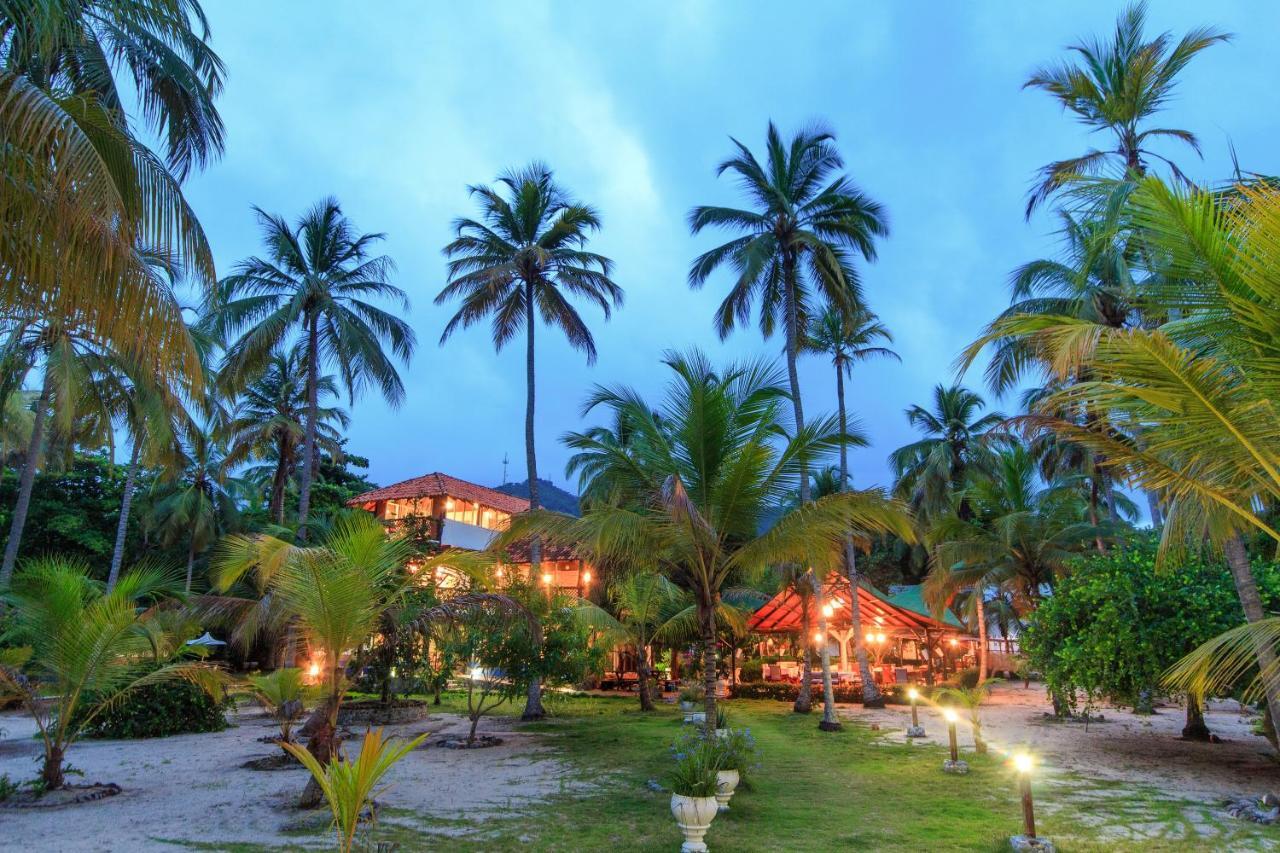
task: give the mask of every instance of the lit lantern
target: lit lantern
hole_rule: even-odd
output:
[[[948,731],[950,751],[950,759],[953,763],[958,762],[958,746],[956,725],[958,718],[954,710],[945,707],[943,714],[948,726]]]
[[[821,631],[815,632],[814,637],[815,644],[821,644],[823,641],[823,635]]]
[[[320,667],[319,663],[314,661],[309,665],[308,673],[311,678],[317,678],[320,674]]]
[[[549,586],[551,583],[553,578],[550,573],[544,573],[542,576],[542,581],[544,584]]]
[[[582,574],[582,580],[584,584],[590,583],[592,579],[591,571],[584,571]]]
[[[886,635],[882,633],[876,633],[876,643],[884,643],[886,640]]]
[[[868,632],[865,636],[865,640],[869,643],[874,642],[875,634]]]
[[[834,613],[834,607],[830,604],[826,604],[823,608],[823,615],[828,618],[832,617]]]
[[[919,691],[913,687],[908,689],[908,697],[910,701],[912,720],[912,725],[913,729],[919,729],[919,724],[917,703],[920,696]]]
[[[949,639],[949,644],[953,647],[957,646],[958,644],[958,640],[954,638]]]

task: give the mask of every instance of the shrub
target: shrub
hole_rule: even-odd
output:
[[[701,685],[691,683],[687,683],[681,686],[679,693],[679,702],[702,703],[705,698],[705,688]]]
[[[737,683],[732,692],[732,698],[741,699],[760,699],[792,702],[798,697],[798,685],[786,682],[745,681]],[[843,703],[861,703],[863,697],[859,686],[847,684],[832,685],[835,701]],[[880,688],[887,704],[902,704],[907,702],[902,684]],[[821,701],[821,690],[815,687],[814,695],[815,701]]]
[[[743,662],[740,668],[740,679],[743,681],[761,681],[763,677],[763,671],[764,661],[760,659],[752,659]]]
[[[104,739],[129,739],[163,737],[177,734],[221,731],[227,727],[225,712],[234,703],[224,694],[222,699],[215,699],[198,685],[185,681],[173,681],[147,685],[131,692],[121,701],[98,714],[87,726],[85,737]],[[81,707],[91,708],[92,703]]]
[[[717,772],[720,768],[721,750],[720,745],[700,736],[678,740],[672,747],[675,763],[669,775],[669,781],[674,794],[691,797],[713,797],[717,791]]]
[[[971,667],[962,670],[957,673],[955,677],[955,681],[958,687],[962,689],[971,689],[977,687],[979,680],[979,671],[977,667]]]

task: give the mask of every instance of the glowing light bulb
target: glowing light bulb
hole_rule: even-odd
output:
[[[943,709],[943,715],[945,719],[949,724],[954,723],[958,720],[957,714],[950,708]]]
[[[916,688],[910,688],[908,691],[908,697],[913,701],[918,700],[920,695]]]
[[[320,672],[320,667],[318,663],[314,662],[310,664],[308,672],[310,677],[314,678],[319,676]]]
[[[472,667],[470,670],[470,680],[475,681],[482,680],[483,676],[483,670],[479,667]]]
[[[591,571],[584,571],[582,574],[582,579],[583,583],[590,583],[592,579]]]
[[[542,576],[542,582],[546,585],[550,585],[553,579],[551,573],[544,573]]]
[[[495,575],[499,578],[503,577],[503,568],[499,566],[496,568]]]
[[[820,632],[815,632],[814,639],[815,643],[821,643],[823,640],[823,634]]]
[[[828,604],[823,606],[823,615],[828,618],[834,615],[834,609],[832,605]]]
[[[1028,753],[1022,752],[1013,755],[1013,762],[1016,770],[1021,773],[1029,773],[1033,769],[1034,761]]]
[[[885,634],[881,633],[876,633],[876,642],[881,643],[885,642],[886,638]]]
[[[865,636],[866,642],[873,642],[875,635],[869,631]]]

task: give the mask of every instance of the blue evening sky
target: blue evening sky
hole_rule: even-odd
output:
[[[678,4],[326,2],[219,1],[205,5],[230,78],[220,104],[229,138],[225,159],[189,181],[188,192],[213,244],[220,272],[260,248],[251,203],[292,219],[323,196],[334,193],[360,229],[388,233],[384,248],[399,264],[395,282],[409,293],[420,350],[403,374],[408,400],[396,411],[371,394],[355,403],[349,448],[371,459],[371,478],[383,484],[438,469],[489,485],[500,482],[504,452],[512,457],[510,480],[523,480],[524,346],[494,354],[486,326],[455,336],[443,349],[436,344],[451,309],[432,305],[445,280],[442,253],[454,217],[475,212],[464,187],[536,158],[550,163],[562,183],[602,212],[604,227],[591,248],[613,258],[627,304],[608,324],[587,308],[601,356],[593,368],[551,333],[540,336],[537,429],[541,475],[564,485],[562,432],[582,426],[578,404],[592,382],[626,383],[655,396],[665,378],[657,360],[664,349],[699,345],[721,360],[781,351],[781,339],[763,341],[753,325],[719,342],[710,320],[728,285],[727,272],[696,293],[685,285],[689,261],[723,237],[688,235],[686,213],[696,203],[739,204],[732,182],[713,175],[733,135],[759,151],[770,117],[788,133],[815,118],[834,128],[851,177],[888,208],[892,229],[875,264],[863,268],[867,301],[895,333],[903,363],[872,362],[857,369],[847,396],[872,443],[852,456],[857,484],[889,484],[888,452],[912,438],[902,410],[953,378],[953,358],[1007,302],[1007,272],[1054,249],[1051,217],[1022,220],[1025,191],[1037,166],[1087,149],[1091,140],[1045,95],[1019,89],[1029,72],[1081,35],[1110,31],[1119,2],[847,3],[682,2]],[[1153,3],[1149,32],[1212,24],[1236,34],[1233,44],[1212,48],[1192,64],[1161,124],[1196,131],[1205,149],[1203,162],[1188,150],[1163,149],[1200,180],[1229,175],[1229,139],[1246,169],[1273,173],[1280,5],[1226,1]],[[834,377],[828,362],[809,357],[800,366],[807,413],[834,410]]]

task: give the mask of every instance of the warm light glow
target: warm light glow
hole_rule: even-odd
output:
[[[877,633],[876,638],[876,643],[884,643],[886,639],[885,634],[881,633]]]
[[[958,643],[957,639],[953,638],[952,637],[949,641],[950,645],[954,647],[958,644]]]
[[[875,635],[869,631],[865,636],[865,640],[868,642],[873,642]]]
[[[913,687],[908,690],[908,697],[913,701],[918,700],[920,695],[917,689]]]
[[[815,632],[814,639],[815,643],[821,643],[823,640],[823,636],[822,632]]]
[[[472,667],[470,670],[470,679],[473,681],[483,680],[483,670],[479,667]]]
[[[823,606],[823,615],[828,618],[834,615],[834,608],[829,604]]]
[[[877,616],[875,617],[875,621],[878,625],[884,623],[884,618],[881,616]]]
[[[1013,756],[1013,761],[1015,769],[1021,773],[1029,773],[1033,769],[1034,763],[1032,756],[1025,752],[1017,753]]]
[[[455,508],[455,504],[454,499],[450,498],[446,500],[446,509],[451,510]]]
[[[843,606],[843,601],[838,598],[831,602],[831,606],[835,608],[839,608]]]
[[[503,569],[500,565],[499,567],[497,567],[495,572],[496,576],[500,578],[503,577]]]
[[[546,585],[550,585],[552,581],[553,577],[550,573],[544,573],[542,576],[542,582]]]
[[[950,724],[956,722],[958,718],[954,710],[947,708],[943,710],[943,715],[946,721]]]
[[[590,571],[584,571],[582,574],[582,580],[584,584],[591,582],[592,576]]]
[[[420,568],[418,564],[411,562],[407,564],[407,568],[408,572],[412,574],[417,572]]]
[[[314,662],[310,664],[308,671],[310,677],[315,678],[319,676],[320,672],[320,667],[318,663]]]

